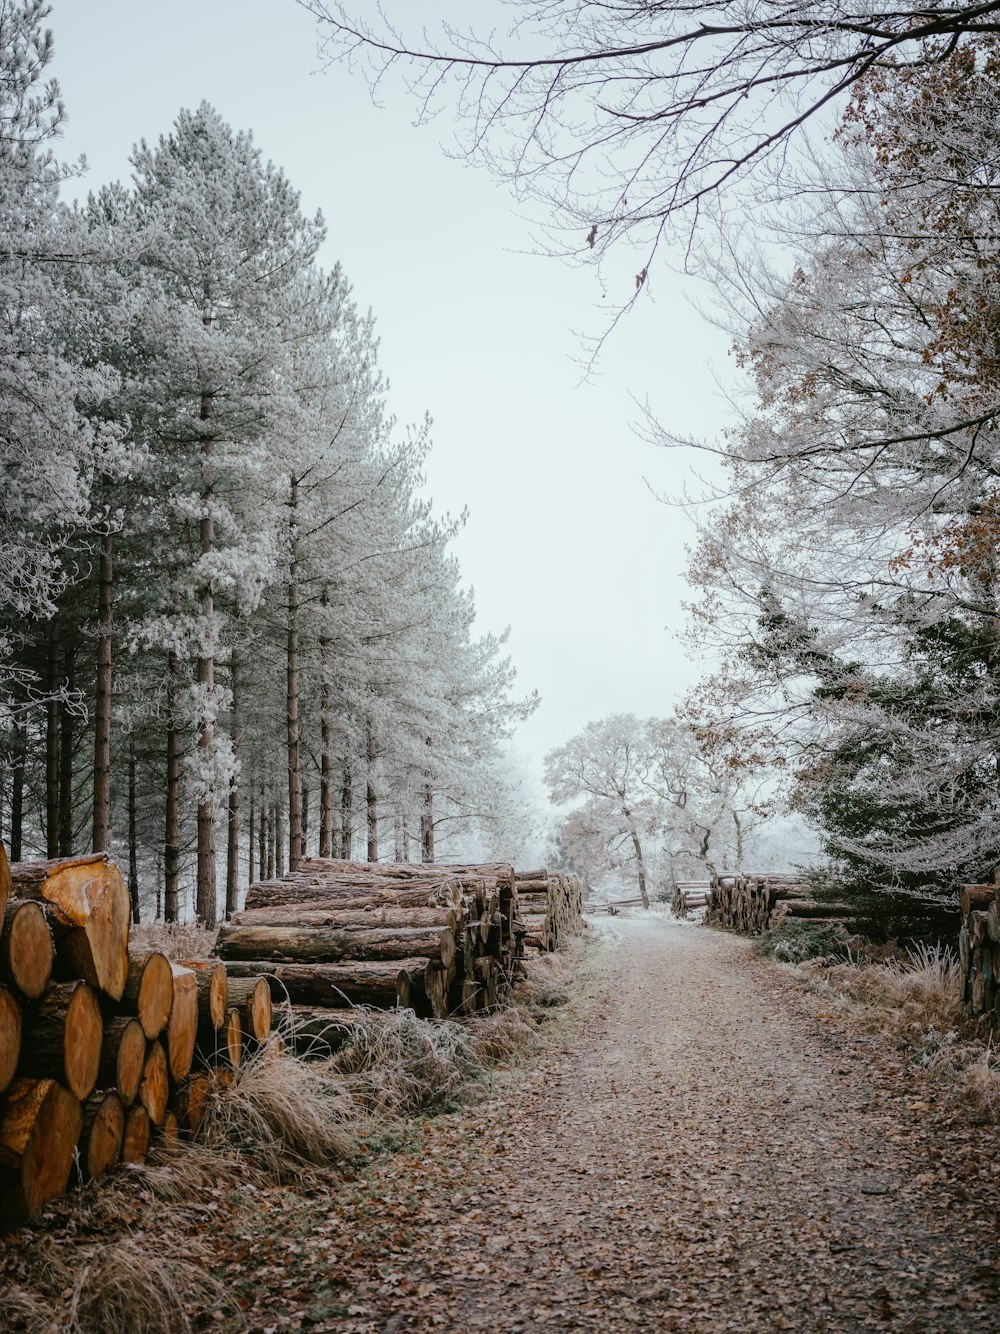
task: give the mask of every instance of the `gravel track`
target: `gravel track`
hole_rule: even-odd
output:
[[[438,1158],[434,1189],[414,1192],[404,1155],[380,1164],[358,1189],[355,1251],[326,1277],[345,1292],[346,1314],[323,1327],[363,1334],[410,1330],[562,1331],[566,1330],[815,1331],[896,1330],[969,1334],[1000,1329],[994,1131],[972,1130],[923,1103],[909,1068],[882,1045],[839,1019],[833,1023],[773,966],[755,959],[744,940],[645,914],[600,928],[619,940],[603,954],[600,992],[585,1024],[563,1051],[548,1055],[499,1101],[425,1129],[426,1159]],[[360,1219],[379,1209],[402,1210],[406,1235],[373,1231],[366,1241]]]

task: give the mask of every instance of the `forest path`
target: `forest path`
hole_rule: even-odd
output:
[[[335,1227],[354,1220],[354,1249],[324,1276],[342,1293],[341,1315],[320,1327],[347,1331],[468,1330],[552,1332],[568,1330],[827,1331],[995,1331],[1000,1327],[995,1194],[969,1149],[978,1142],[962,1125],[933,1114],[914,1092],[905,1063],[847,1024],[827,1025],[817,1004],[735,938],[644,914],[599,928],[619,942],[603,951],[594,1005],[582,1029],[517,1082],[507,1098],[426,1125],[413,1151],[388,1158],[361,1182]]]

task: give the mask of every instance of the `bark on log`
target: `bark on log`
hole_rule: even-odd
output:
[[[162,1126],[167,1111],[170,1089],[170,1080],[167,1056],[161,1042],[155,1040],[149,1044],[139,1090],[139,1100],[148,1113],[151,1123],[157,1127]]]
[[[310,927],[383,929],[443,927],[456,927],[460,915],[453,907],[405,907],[378,901],[366,908],[342,909],[338,906],[325,905],[303,909],[290,907],[264,908],[233,915],[232,926],[305,928]]]
[[[190,1135],[195,1135],[200,1128],[205,1114],[207,1099],[213,1083],[207,1074],[199,1073],[190,1076],[178,1087],[174,1102],[174,1108],[182,1131]]]
[[[0,1104],[0,1222],[9,1224],[27,1219],[48,1201],[61,1195],[66,1188],[83,1123],[80,1101],[53,1079],[20,1078],[12,1084]]]
[[[234,979],[267,977],[273,1000],[289,999],[294,1003],[317,1006],[348,1006],[354,1004],[367,1004],[382,1008],[394,1008],[397,997],[397,980],[401,970],[423,972],[427,960],[412,959],[396,963],[389,962],[345,964],[272,964],[260,962],[237,961],[226,964],[231,987]]]
[[[103,1022],[97,993],[86,983],[79,981],[54,985],[42,999],[31,1006],[24,1015],[20,1069],[22,1074],[38,1078],[53,1078],[65,1085],[78,1101],[83,1102],[96,1086],[100,1067],[103,1033]]]
[[[220,931],[215,949],[223,960],[276,960],[300,963],[335,963],[347,960],[358,961],[397,960],[418,957],[434,958],[448,969],[454,961],[456,948],[454,931],[446,927],[367,930],[363,928],[338,929],[318,927],[299,928],[285,927],[227,926]]]
[[[4,1091],[14,1078],[20,1055],[22,1036],[22,1016],[21,1007],[13,993],[5,986],[0,985],[0,1094]]]
[[[122,1160],[126,1163],[143,1163],[148,1155],[151,1134],[151,1124],[149,1116],[143,1104],[136,1102],[126,1113],[122,1150]]]
[[[303,1058],[325,1059],[336,1052],[351,1039],[356,1025],[366,1017],[365,1012],[351,1009],[329,1009],[301,1006],[292,1006],[290,1021],[281,1025],[280,1034],[287,1048],[297,1056]]]
[[[196,974],[193,970],[182,965],[171,964],[174,985],[172,1010],[167,1028],[167,1051],[170,1074],[174,1082],[179,1082],[189,1074],[193,1063],[198,1027],[198,994]]]
[[[216,960],[192,960],[183,962],[183,966],[194,971],[198,998],[199,1026],[204,1033],[209,1027],[218,1031],[224,1026],[229,1005],[227,994],[227,977],[224,965]]]
[[[261,976],[253,978],[228,978],[228,990],[231,1007],[239,1013],[243,1032],[248,1037],[259,1043],[264,1041],[270,1032],[272,1023],[272,997],[268,982]]]
[[[242,1060],[243,1040],[243,1025],[240,1010],[234,1007],[227,1011],[224,1024],[219,1036],[218,1050],[233,1068],[238,1068]],[[268,991],[268,999],[270,1003],[270,995]]]
[[[988,885],[963,884],[960,888],[959,895],[959,902],[962,913],[967,915],[974,910],[987,911],[990,904],[996,897],[996,890],[994,886]]]
[[[43,995],[51,979],[55,958],[55,945],[48,921],[41,905],[36,902],[15,899],[8,902],[3,917],[3,925],[0,934],[0,978],[14,987],[27,999],[34,1000]]]
[[[87,857],[59,859],[45,862],[13,864],[10,869],[13,890],[18,897],[44,901],[57,907],[73,928],[60,943],[60,955],[64,966],[117,1001],[122,997],[128,974],[128,937],[131,914],[131,904],[127,887],[116,865],[102,853]]]
[[[83,1125],[79,1145],[79,1160],[81,1171],[86,1180],[102,1175],[116,1166],[121,1158],[125,1130],[126,1110],[121,1098],[115,1090],[99,1090],[92,1093],[83,1107]]]
[[[160,1037],[168,1022],[173,1002],[173,975],[169,959],[162,952],[131,950],[129,954],[129,967],[121,1004],[137,1016],[147,1039],[154,1040]]]
[[[99,1083],[104,1087],[115,1087],[127,1106],[131,1105],[137,1097],[145,1065],[147,1040],[138,1019],[130,1016],[114,1016],[105,1023],[99,1071]]]

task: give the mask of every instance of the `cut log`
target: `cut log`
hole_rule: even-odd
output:
[[[190,1076],[180,1085],[175,1096],[174,1107],[181,1130],[188,1135],[196,1135],[204,1118],[208,1096],[212,1086],[212,1082],[208,1074],[199,1073]]]
[[[181,1138],[181,1129],[178,1115],[174,1110],[168,1109],[160,1130],[164,1142],[173,1149],[179,1147]]]
[[[137,1097],[145,1065],[147,1041],[139,1020],[130,1016],[114,1016],[105,1022],[99,1071],[99,1083],[105,1087],[115,1087],[126,1106],[131,1105]]]
[[[63,1194],[67,1184],[83,1123],[81,1103],[55,1080],[22,1078],[13,1083],[0,1103],[0,1222],[11,1224],[29,1218],[46,1202]]]
[[[126,1114],[122,1151],[122,1160],[126,1163],[143,1163],[148,1155],[151,1134],[151,1124],[149,1116],[142,1104],[138,1102],[129,1108]]]
[[[170,1088],[170,1081],[167,1056],[161,1042],[155,1041],[149,1043],[139,1090],[139,1099],[154,1126],[162,1126],[167,1110]]]
[[[103,854],[35,863],[16,863],[10,869],[13,890],[17,897],[45,901],[59,909],[72,927],[58,944],[63,970],[87,981],[117,1001],[122,997],[128,975],[128,939],[131,911],[128,889],[116,865]]]
[[[244,1035],[258,1043],[263,1042],[270,1032],[272,1024],[272,998],[268,982],[262,976],[254,978],[230,978],[228,982],[228,992],[231,1005],[239,1014]]]
[[[0,978],[14,987],[27,999],[38,999],[45,991],[51,979],[55,958],[54,940],[43,907],[35,901],[14,900],[7,902],[0,934]]]
[[[235,926],[304,928],[309,927],[384,929],[409,929],[434,926],[455,928],[460,916],[453,907],[408,907],[374,901],[369,908],[342,909],[338,906],[327,905],[310,908],[280,907],[253,910],[234,915],[230,922]]]
[[[102,1175],[116,1166],[121,1158],[125,1130],[126,1110],[121,1098],[115,1090],[100,1090],[92,1093],[83,1107],[83,1126],[79,1146],[79,1160],[81,1171],[86,1180]]]
[[[352,1009],[324,1009],[313,1007],[293,1006],[289,1022],[283,1022],[280,1033],[288,1049],[301,1058],[325,1059],[335,1053],[351,1039],[355,1026],[366,1018],[366,1012]]]
[[[242,1061],[243,1038],[243,1024],[240,1010],[234,1007],[227,1011],[224,1025],[219,1035],[219,1052],[233,1068],[238,1068]],[[253,984],[263,983],[266,989],[267,984],[263,979],[259,979]],[[270,994],[268,990],[268,1004],[270,1004]]]
[[[198,997],[199,1027],[204,1032],[209,1028],[220,1030],[225,1024],[229,1003],[227,997],[227,975],[224,965],[216,960],[185,960],[183,966],[192,970],[195,974]]]
[[[961,910],[964,915],[968,915],[973,910],[987,911],[990,904],[996,896],[996,889],[993,885],[971,884],[962,884],[959,891],[959,901]]]
[[[387,962],[349,964],[278,964],[244,961],[229,962],[226,966],[231,987],[235,978],[267,977],[273,1000],[289,999],[294,1004],[337,1007],[355,1004],[367,1004],[382,1008],[394,1008],[397,998],[397,981],[401,970],[423,972],[427,959],[410,959],[399,963]]]
[[[97,993],[83,981],[57,984],[52,987],[43,998],[27,1009],[24,1016],[20,1071],[26,1076],[57,1079],[82,1103],[96,1087],[100,1067],[103,1035],[103,1022]]]
[[[169,959],[160,951],[143,951],[131,950],[129,954],[129,968],[122,999],[123,1006],[136,1015],[147,1039],[153,1040],[160,1037],[168,1022],[173,1002],[173,975]]]
[[[216,944],[216,953],[224,960],[271,960],[294,963],[338,963],[346,960],[359,961],[397,960],[418,957],[434,958],[447,968],[453,963],[456,949],[454,931],[446,927],[381,929],[352,928],[343,930],[319,927],[294,928],[286,927],[226,926],[220,931]]]
[[[19,1060],[22,1037],[22,1014],[20,1005],[14,995],[7,987],[0,985],[0,1094],[4,1091],[14,1078]]]
[[[198,995],[196,974],[193,970],[182,965],[172,963],[174,990],[174,1000],[167,1028],[167,1051],[170,1074],[175,1083],[187,1077],[193,1064],[198,1028]]]
[[[818,918],[849,917],[858,915],[857,909],[846,903],[838,902],[822,902],[810,899],[789,899],[780,900],[775,909],[775,916],[784,915],[799,918]]]

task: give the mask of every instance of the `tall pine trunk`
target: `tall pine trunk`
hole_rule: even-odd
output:
[[[328,662],[329,640],[324,636],[320,636],[321,699],[320,720],[321,733],[319,857],[330,858],[334,856],[333,743],[333,691]],[[327,592],[324,588],[321,602],[325,612],[328,602]]]
[[[60,731],[59,754],[60,773],[59,782],[59,831],[58,835],[59,857],[70,857],[73,851],[73,832],[74,794],[73,787],[74,767],[75,717],[68,703],[75,688],[75,665],[76,647],[71,643],[66,645],[64,656],[64,685],[66,696],[60,711]]]
[[[129,853],[128,876],[128,885],[133,923],[140,924],[137,831],[137,769],[134,738],[130,738],[129,745],[128,776],[128,849]]]
[[[643,906],[646,910],[651,906],[648,895],[644,859],[637,829],[631,811],[627,808],[622,808],[627,822],[627,827],[633,846],[636,858],[638,883]]]
[[[260,790],[260,801],[258,834],[259,880],[265,880],[268,875],[268,838],[266,798],[265,789],[262,782]]]
[[[275,853],[275,873],[279,878],[285,874],[284,814],[282,805],[280,801],[275,803],[275,837],[274,841]]]
[[[112,655],[113,579],[113,535],[109,532],[103,535],[99,563],[97,673],[96,680],[93,797],[92,849],[95,853],[108,850],[110,836],[110,816],[111,732],[113,677]]]
[[[254,880],[256,868],[255,859],[255,838],[256,826],[255,822],[256,812],[255,808],[256,794],[256,789],[253,763],[251,765],[250,778],[248,786],[249,798],[248,827],[248,887]]]
[[[215,744],[212,699],[214,692],[214,594],[212,579],[207,574],[199,592],[199,607],[202,624],[197,671],[197,680],[201,699],[198,723],[198,742],[200,777],[197,822],[196,916],[205,927],[215,926],[217,918],[214,758]],[[214,488],[211,472],[212,441],[206,434],[201,443],[203,481],[200,529],[200,549],[202,557],[211,556],[216,548],[213,516]],[[206,393],[202,395],[200,417],[206,423],[211,415],[211,396]],[[206,328],[212,322],[205,317]]]
[[[298,499],[298,480],[294,476],[290,480],[289,556],[286,695],[287,717],[289,849],[289,869],[294,870],[303,854],[302,795],[299,748],[300,744],[299,703],[299,615],[297,511]]]
[[[177,922],[179,918],[180,851],[179,840],[180,821],[179,804],[181,764],[180,738],[177,723],[177,686],[178,664],[175,655],[170,655],[168,665],[166,709],[167,713],[166,806],[164,848],[164,921]]]
[[[378,862],[378,816],[377,793],[375,785],[375,767],[377,759],[373,721],[369,715],[367,722],[366,758],[367,762],[366,779],[367,847],[367,857],[369,862]]]
[[[237,910],[239,887],[239,814],[240,802],[239,769],[240,730],[239,659],[234,648],[231,657],[231,740],[234,768],[228,799],[226,886],[225,916],[227,921]]]
[[[20,721],[15,727],[13,737],[11,810],[10,817],[10,859],[15,862],[22,860],[23,818],[25,769],[27,745],[26,728]]]
[[[276,863],[275,853],[276,839],[276,804],[272,801],[268,810],[267,831],[266,872],[266,879],[275,879]]]
[[[344,760],[341,793],[341,858],[350,859],[353,848],[353,790],[351,769],[349,761]]]
[[[423,804],[420,825],[421,859],[423,863],[433,863],[435,859],[433,806],[433,793],[430,768],[425,771],[425,778]],[[429,749],[432,745],[432,739],[427,737],[425,743]]]
[[[60,760],[59,749],[60,693],[62,684],[59,668],[59,621],[55,617],[49,622],[47,655],[46,754],[46,843],[47,856],[51,859],[59,856],[59,794]]]

